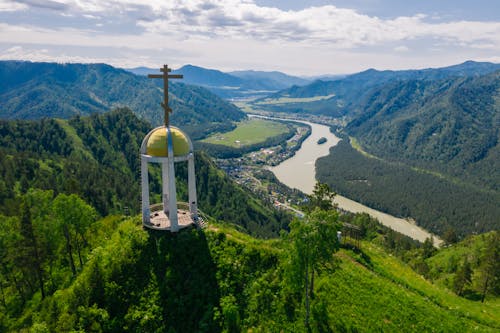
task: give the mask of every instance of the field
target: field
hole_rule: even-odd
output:
[[[332,95],[321,96],[307,97],[301,98],[283,97],[275,99],[269,98],[263,100],[255,103],[259,105],[276,104],[298,103],[306,103],[329,99],[335,96],[335,94],[330,94]]]
[[[280,122],[253,118],[249,119],[238,123],[237,128],[230,132],[222,133],[217,133],[201,141],[203,142],[213,144],[223,145],[231,147],[238,148],[255,144],[262,142],[272,137],[287,133],[289,130],[287,126]]]

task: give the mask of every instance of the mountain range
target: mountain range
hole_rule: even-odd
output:
[[[37,119],[45,117],[58,118],[69,118],[75,115],[86,115],[105,112],[117,107],[127,106],[140,116],[155,125],[163,123],[163,110],[160,105],[163,98],[162,82],[156,82],[143,76],[137,76],[127,71],[103,64],[72,64],[38,63],[14,61],[0,61],[0,119]],[[238,108],[201,87],[176,82],[172,82],[169,87],[170,105],[174,111],[171,117],[172,123],[181,126],[189,133],[198,137],[216,129],[221,130],[231,128],[231,122],[240,120],[246,117]]]
[[[258,96],[264,96],[269,94],[289,87],[295,85],[304,85],[310,82],[310,80],[288,75],[280,72],[274,71],[270,72],[249,70],[245,71],[235,71],[226,73],[218,70],[205,68],[192,65],[186,65],[176,70],[172,71],[172,73],[184,75],[184,82],[190,84],[201,86],[206,88],[221,97],[230,99],[233,98],[254,98]],[[146,75],[156,71],[145,67],[127,69],[127,70],[138,75]]]

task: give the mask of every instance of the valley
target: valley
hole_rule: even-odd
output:
[[[311,195],[316,181],[316,160],[324,156],[329,156],[331,149],[341,140],[329,131],[331,130],[327,126],[309,122],[290,119],[276,118],[268,116],[250,115],[250,117],[274,120],[289,120],[308,125],[311,129],[311,134],[303,141],[299,150],[294,152],[293,156],[286,158],[281,157],[279,164],[275,164],[275,160],[271,157],[279,154],[275,147],[270,147],[263,152],[265,159],[245,158],[240,158],[234,161],[222,160],[216,163],[221,167],[235,180],[257,192],[268,193],[278,206],[286,209],[293,210],[286,203],[290,201],[300,204],[300,198],[292,191],[290,196],[286,196],[281,193],[275,193],[267,190],[260,180],[256,179],[254,174],[260,172],[261,168],[265,168],[273,172],[279,182],[293,189],[299,189],[303,194]],[[409,219],[399,218],[366,206],[341,195],[337,194],[334,200],[339,209],[354,213],[367,213],[378,220],[384,225],[398,232],[421,242],[428,238],[433,238],[435,246],[439,246],[443,243],[439,237],[428,232]],[[317,140],[323,137],[327,139],[326,144],[318,145]],[[255,156],[256,152],[248,155]],[[329,168],[335,168],[334,164]]]
[[[266,103],[258,100],[232,104],[200,86],[172,84],[173,121],[191,134],[195,142],[195,166],[199,208],[206,222],[201,229],[189,229],[173,234],[141,228],[138,148],[157,118],[156,98],[143,92],[160,90],[147,80],[106,65],[76,66],[6,62],[0,73],[12,73],[13,68],[24,68],[19,83],[1,86],[2,102],[0,129],[0,332],[64,332],[69,331],[192,332],[287,331],[299,332],[358,331],[469,331],[492,332],[499,330],[500,252],[497,213],[497,151],[495,125],[497,75],[487,71],[491,66],[462,65],[459,73],[471,71],[471,77],[448,78],[456,69],[418,72],[367,72],[274,93]],[[153,201],[161,201],[161,169],[151,165],[148,170]],[[188,166],[181,163],[175,173],[179,200],[186,200]],[[120,94],[105,83],[104,76],[125,91]],[[327,185],[339,194],[332,206],[332,193]],[[403,144],[412,154],[398,154]],[[427,78],[423,81],[404,81],[418,76]],[[36,97],[33,106],[24,91]],[[249,78],[263,73],[238,73]],[[123,103],[134,107],[110,109]],[[481,112],[468,118],[461,113]],[[92,101],[74,106],[75,100]],[[468,123],[459,121],[461,117],[475,120]],[[473,140],[463,139],[467,132]]]

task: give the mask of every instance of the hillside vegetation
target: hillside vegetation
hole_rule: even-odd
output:
[[[199,205],[207,218],[206,229],[189,228],[175,234],[142,229],[139,215],[138,146],[150,127],[128,109],[118,109],[112,112],[67,120],[7,121],[0,122],[0,281],[0,332],[238,332],[242,331],[303,332],[373,332],[471,331],[494,332],[500,329],[499,295],[500,251],[497,232],[454,245],[463,256],[470,259],[470,266],[460,261],[450,267],[441,265],[452,261],[449,248],[437,251],[430,240],[420,244],[383,227],[367,215],[341,215],[331,207],[331,193],[327,186],[319,184],[311,198],[306,218],[290,221],[289,216],[276,211],[260,198],[237,186],[202,153],[197,153],[196,166]],[[179,198],[186,197],[186,165],[176,167]],[[160,200],[159,170],[151,167],[151,189]],[[337,238],[337,231],[342,231],[342,243]]]
[[[52,190],[56,193],[77,194],[91,204],[101,216],[128,211],[131,215],[139,212],[140,196],[140,171],[139,148],[144,137],[151,128],[146,122],[139,120],[129,109],[118,109],[101,115],[95,114],[89,117],[76,117],[69,120],[44,119],[37,121],[0,121],[0,213],[7,215],[17,214],[20,203],[17,197],[32,188]],[[238,224],[251,233],[262,237],[277,236],[280,230],[288,224],[289,217],[272,209],[270,204],[261,202],[256,196],[240,188],[212,163],[209,157],[202,153],[196,153],[196,178],[199,196],[199,206],[203,211],[220,220]],[[187,166],[181,163],[177,168],[177,181],[180,200],[187,198]],[[153,198],[160,202],[161,185],[159,169],[151,167],[151,173]]]
[[[10,119],[70,118],[76,115],[87,115],[106,112],[117,107],[128,107],[140,117],[156,125],[163,124],[163,110],[159,104],[163,99],[163,83],[159,80],[154,80],[103,64],[72,64],[38,63],[11,61],[0,61],[0,68],[0,118]],[[212,131],[232,128],[231,122],[245,119],[245,114],[233,105],[223,100],[202,87],[193,86],[171,81],[169,93],[171,107],[174,111],[171,118],[173,124],[181,126],[196,139]]]
[[[295,221],[286,237],[274,240],[256,240],[230,227],[212,222],[204,231],[192,229],[175,234],[141,230],[139,218],[110,217],[85,225],[80,235],[89,241],[82,250],[83,258],[72,277],[64,257],[68,255],[63,246],[65,237],[59,232],[53,233],[53,242],[60,239],[61,245],[51,255],[51,270],[42,270],[46,288],[43,299],[35,280],[31,280],[35,293],[27,291],[26,276],[20,267],[4,266],[13,270],[2,272],[3,301],[0,322],[2,330],[9,331],[27,328],[40,332],[92,331],[99,332],[206,332],[273,331],[306,332],[345,331],[372,332],[378,330],[387,332],[458,331],[494,332],[500,329],[498,298],[487,298],[485,303],[465,299],[428,282],[400,260],[388,254],[376,240],[362,242],[360,251],[339,246],[334,233],[339,227],[337,213],[316,211],[309,215],[307,222]],[[74,197],[58,197],[42,211],[37,203],[31,207],[34,231],[38,241],[44,239],[38,228],[44,225],[42,214],[52,214],[50,207],[60,202],[73,203],[79,200]],[[16,220],[12,218],[1,224],[0,241],[9,248],[29,236],[22,233],[15,239]],[[15,254],[9,251],[2,259],[3,263],[12,265]],[[13,285],[14,273],[21,274],[18,286]],[[60,224],[48,224],[47,228],[58,228]],[[416,249],[413,256],[423,253],[421,249]],[[17,252],[17,258],[22,258],[24,252]],[[303,284],[306,276],[313,277]],[[39,242],[40,249],[46,244]]]
[[[367,101],[360,116],[347,125],[345,131],[356,138],[363,150],[391,164],[404,164],[398,169],[405,169],[406,181],[386,177],[387,184],[374,182],[374,186],[366,192],[378,191],[387,194],[377,199],[367,193],[357,195],[401,216],[410,216],[432,230],[446,230],[447,225],[453,225],[459,233],[481,232],[499,229],[500,175],[500,70],[494,73],[472,78],[462,78],[439,81],[419,81],[411,80],[387,85],[373,93]],[[367,158],[366,171],[358,170],[358,177],[374,180],[369,170],[382,162]],[[388,198],[393,196],[407,199],[402,203]],[[326,173],[327,167],[323,162],[320,173]],[[384,173],[387,177],[390,173],[386,167]],[[332,176],[329,184],[336,182]],[[351,188],[348,192],[357,191]]]
[[[367,151],[388,160],[404,162],[425,169],[440,172],[498,193],[500,184],[500,71],[476,78],[451,80],[435,82],[409,81],[388,86],[378,91],[365,106],[363,116],[348,124],[346,131],[357,138]]]

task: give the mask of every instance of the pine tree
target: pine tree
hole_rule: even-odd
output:
[[[483,302],[488,292],[490,292],[493,294],[500,294],[500,232],[496,231],[492,235],[488,241],[480,266],[480,271],[482,279],[482,297],[481,302]]]
[[[42,297],[42,299],[45,298],[45,293],[41,260],[40,250],[38,246],[38,241],[35,235],[32,220],[31,214],[30,207],[24,199],[21,205],[21,219],[20,232],[23,237],[23,243],[22,251],[23,251],[22,255],[26,264],[29,265],[25,268],[32,268],[37,278]]]
[[[453,287],[454,291],[457,295],[462,296],[465,287],[471,284],[472,280],[472,274],[473,272],[471,267],[470,264],[466,258],[464,262],[464,263],[456,273],[453,282]]]

